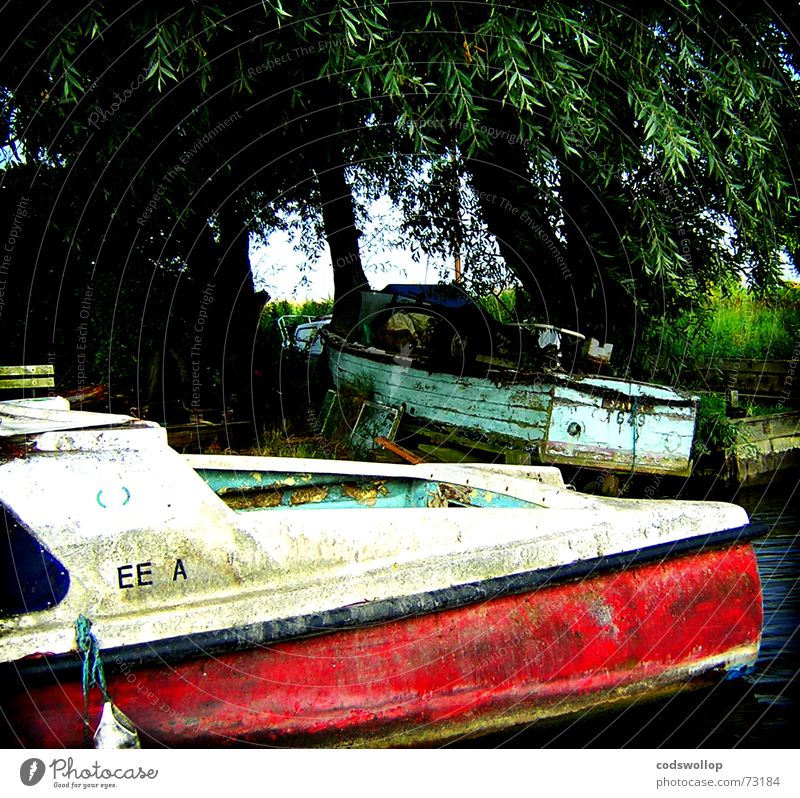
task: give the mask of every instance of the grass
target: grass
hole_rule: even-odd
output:
[[[261,328],[267,330],[271,330],[278,318],[285,315],[297,315],[322,316],[332,313],[333,299],[320,300],[310,300],[300,303],[287,300],[276,300],[267,304],[261,318]]]
[[[320,435],[288,434],[282,430],[276,429],[265,429],[260,441],[260,447],[251,453],[263,456],[320,459],[349,459],[349,450],[339,443],[328,440]]]
[[[770,297],[761,299],[739,285],[725,293],[717,288],[691,311],[686,311],[675,319],[655,318],[645,330],[635,358],[650,379],[668,384],[690,386],[702,384],[701,374],[721,359],[746,359],[767,360],[790,359],[800,339],[800,285],[791,284]]]
[[[263,312],[260,321],[261,337],[266,345],[279,349],[281,345],[280,333],[277,324],[279,318],[283,316],[299,315],[317,317],[331,314],[333,306],[333,299],[320,301],[310,300],[302,303],[298,303],[287,300],[278,300],[268,303]]]
[[[650,381],[696,389],[702,387],[721,360],[790,360],[795,354],[800,338],[800,284],[788,284],[770,297],[760,297],[738,285],[726,291],[716,289],[691,311],[686,311],[674,319],[655,318],[645,330],[636,353],[636,359]],[[727,458],[746,443],[744,428],[728,419],[725,397],[719,393],[701,393],[694,448],[694,458],[720,453]],[[749,417],[777,412],[773,407],[752,402],[742,407]]]
[[[520,321],[517,317],[515,312],[517,296],[516,290],[512,288],[507,288],[500,292],[499,297],[493,294],[483,296],[475,297],[475,302],[484,312],[497,321],[503,323],[515,323]]]

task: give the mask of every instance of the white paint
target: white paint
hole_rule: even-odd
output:
[[[169,448],[156,428],[121,429],[124,439],[102,430],[40,435],[33,454],[0,463],[0,498],[69,570],[72,585],[66,598],[53,609],[0,619],[0,662],[39,652],[65,652],[74,649],[74,622],[80,613],[91,619],[100,644],[106,648],[296,616],[366,601],[414,594],[609,555],[747,524],[746,512],[733,505],[708,502],[645,501],[593,497],[565,490],[555,469],[519,466],[394,465],[244,457],[182,457]],[[285,508],[237,513],[227,507],[193,470],[200,467],[226,467],[240,471],[323,472],[343,475],[400,476],[486,489],[534,502],[532,509],[458,509],[442,508],[374,509],[318,509],[312,513]],[[188,578],[175,578],[176,560],[181,559]],[[97,501],[101,490],[117,501]]]

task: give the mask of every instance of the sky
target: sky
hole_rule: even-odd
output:
[[[275,231],[268,238],[266,247],[251,240],[250,258],[256,289],[268,291],[272,299],[288,299],[301,302],[310,299],[333,298],[333,273],[328,245],[318,261],[311,261],[293,245],[298,243],[300,232]],[[364,269],[372,288],[379,289],[390,283],[438,283],[442,276],[442,264],[423,257],[420,263],[414,261],[409,250],[401,246],[387,245],[383,230],[392,221],[396,221],[390,200],[384,197],[369,205],[367,216],[371,221],[365,227],[360,243],[360,252]]]
[[[330,252],[327,244],[321,257],[313,262],[295,246],[299,241],[300,231],[294,228],[292,232],[276,231],[268,237],[266,246],[251,240],[250,258],[256,289],[269,291],[271,299],[287,299],[299,302],[311,299],[319,300],[333,298],[333,274]],[[453,280],[452,264],[447,264],[424,257],[419,263],[414,261],[409,250],[401,245],[390,245],[384,231],[397,226],[398,213],[387,196],[371,203],[367,211],[368,223],[365,227],[360,244],[360,252],[365,273],[373,289],[379,289],[390,283],[438,283],[441,279]],[[800,272],[792,268],[784,257],[783,279],[793,281],[800,279]]]
[[[309,262],[305,255],[295,249],[289,235],[281,230],[270,235],[266,246],[252,242],[250,255],[256,290],[267,290],[272,299],[288,299],[300,302],[310,299],[325,299],[334,297],[333,274],[330,252],[327,244],[321,259]],[[361,248],[362,266],[372,287],[378,289],[389,283],[422,283],[439,281],[439,274],[434,265],[414,262],[409,252],[399,248],[381,249],[382,260],[389,259],[396,265],[388,271],[376,264],[376,254],[367,248]]]

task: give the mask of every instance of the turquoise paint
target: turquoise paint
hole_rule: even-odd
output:
[[[448,506],[462,506],[516,509],[538,507],[531,502],[486,490],[473,490],[460,486],[423,479],[398,478],[364,479],[350,478],[337,474],[301,474],[274,472],[233,471],[222,469],[197,469],[198,474],[222,499],[241,500],[266,492],[274,496],[280,495],[280,502],[269,507],[257,506],[240,511],[252,512],[283,508],[311,510],[311,509],[398,508],[440,506],[442,493],[450,497]],[[322,489],[311,501],[297,501],[302,497],[314,494],[297,492],[311,488]]]
[[[549,373],[521,375],[510,370],[487,369],[487,377],[434,372],[415,367],[408,361],[374,352],[372,358],[348,347],[338,350],[331,345],[329,355],[335,386],[359,390],[369,385],[374,401],[404,408],[406,417],[454,428],[466,438],[493,440],[510,448],[527,450],[543,463],[585,465],[616,470],[684,474],[689,471],[698,399],[672,388],[608,377],[574,377]]]
[[[669,404],[679,397],[674,391],[670,397],[667,389],[644,390],[650,387],[634,383],[627,383],[632,401],[628,403],[599,399],[586,390],[594,383],[602,387],[620,388],[607,380],[588,382],[580,389],[558,385],[555,389],[549,429],[544,454],[559,462],[569,462],[571,458],[597,458],[598,462],[630,467],[639,466],[679,471],[688,468],[694,434],[696,409],[694,405],[685,406]]]
[[[409,416],[511,440],[522,440],[529,444],[542,440],[547,427],[552,385],[544,383],[527,385],[494,383],[485,378],[426,372],[415,368],[383,363],[342,352],[334,354],[334,380],[337,386],[355,387],[366,384],[371,386],[375,400],[383,404],[398,406],[405,405],[405,412]]]

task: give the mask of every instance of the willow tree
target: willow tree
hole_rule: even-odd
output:
[[[443,146],[463,157],[484,221],[495,236],[506,262],[546,312],[565,324],[571,316],[593,328],[629,327],[635,311],[660,312],[682,306],[724,276],[743,276],[762,289],[778,281],[782,256],[796,253],[798,141],[794,133],[799,121],[797,10],[791,18],[776,16],[767,5],[687,2],[655,3],[643,7],[589,3],[539,3],[524,9],[492,3],[463,5],[403,4],[381,44],[369,41],[335,53],[329,71],[346,76],[355,96],[376,97],[394,107],[398,126],[408,132],[416,152],[437,155]],[[446,218],[436,238],[448,236]]]
[[[40,359],[57,349],[61,376],[74,385],[81,313],[89,314],[94,378],[120,376],[144,389],[153,354],[183,353],[170,364],[187,373],[193,360],[202,362],[205,405],[219,400],[209,396],[209,381],[228,380],[226,395],[246,388],[259,310],[249,263],[248,236],[282,224],[279,210],[324,205],[326,217],[337,203],[320,201],[327,191],[347,211],[350,194],[329,177],[344,179],[345,158],[340,154],[337,169],[329,168],[339,117],[328,126],[330,145],[322,146],[318,128],[306,131],[307,117],[323,107],[324,78],[308,89],[304,99],[311,112],[291,113],[297,98],[290,94],[309,62],[300,55],[304,40],[285,36],[271,10],[248,14],[204,4],[122,8],[107,3],[66,3],[39,19],[29,20],[22,3],[5,10],[3,75],[4,167],[1,176],[6,217],[12,220],[18,197],[33,197],[7,296],[16,298],[0,319],[10,359]],[[354,261],[338,244],[354,226],[354,213],[337,224],[332,246],[352,274]],[[272,59],[288,52],[291,57],[286,71]],[[21,298],[34,302],[30,314]]]
[[[60,240],[47,251],[69,261],[80,245],[90,261],[105,258],[111,277],[118,276],[121,262],[169,269],[201,277],[222,245],[231,295],[226,330],[239,328],[236,298],[253,292],[247,276],[245,234],[282,224],[281,210],[301,210],[310,248],[325,238],[331,247],[338,309],[365,281],[359,253],[358,198],[384,187],[408,212],[408,230],[424,250],[447,253],[461,246],[466,269],[481,261],[482,229],[491,234],[503,260],[534,299],[538,314],[562,324],[628,333],[636,311],[655,313],[682,305],[722,276],[744,274],[761,288],[777,281],[781,253],[797,247],[797,140],[787,133],[798,124],[796,19],[779,18],[765,6],[687,1],[638,6],[542,1],[519,9],[488,0],[482,4],[274,1],[245,8],[225,2],[138,5],[120,9],[108,3],[64,3],[31,21],[22,2],[16,28],[6,8],[3,98],[9,157],[52,180]],[[72,190],[75,175],[90,189]],[[155,202],[144,226],[137,220]]]

